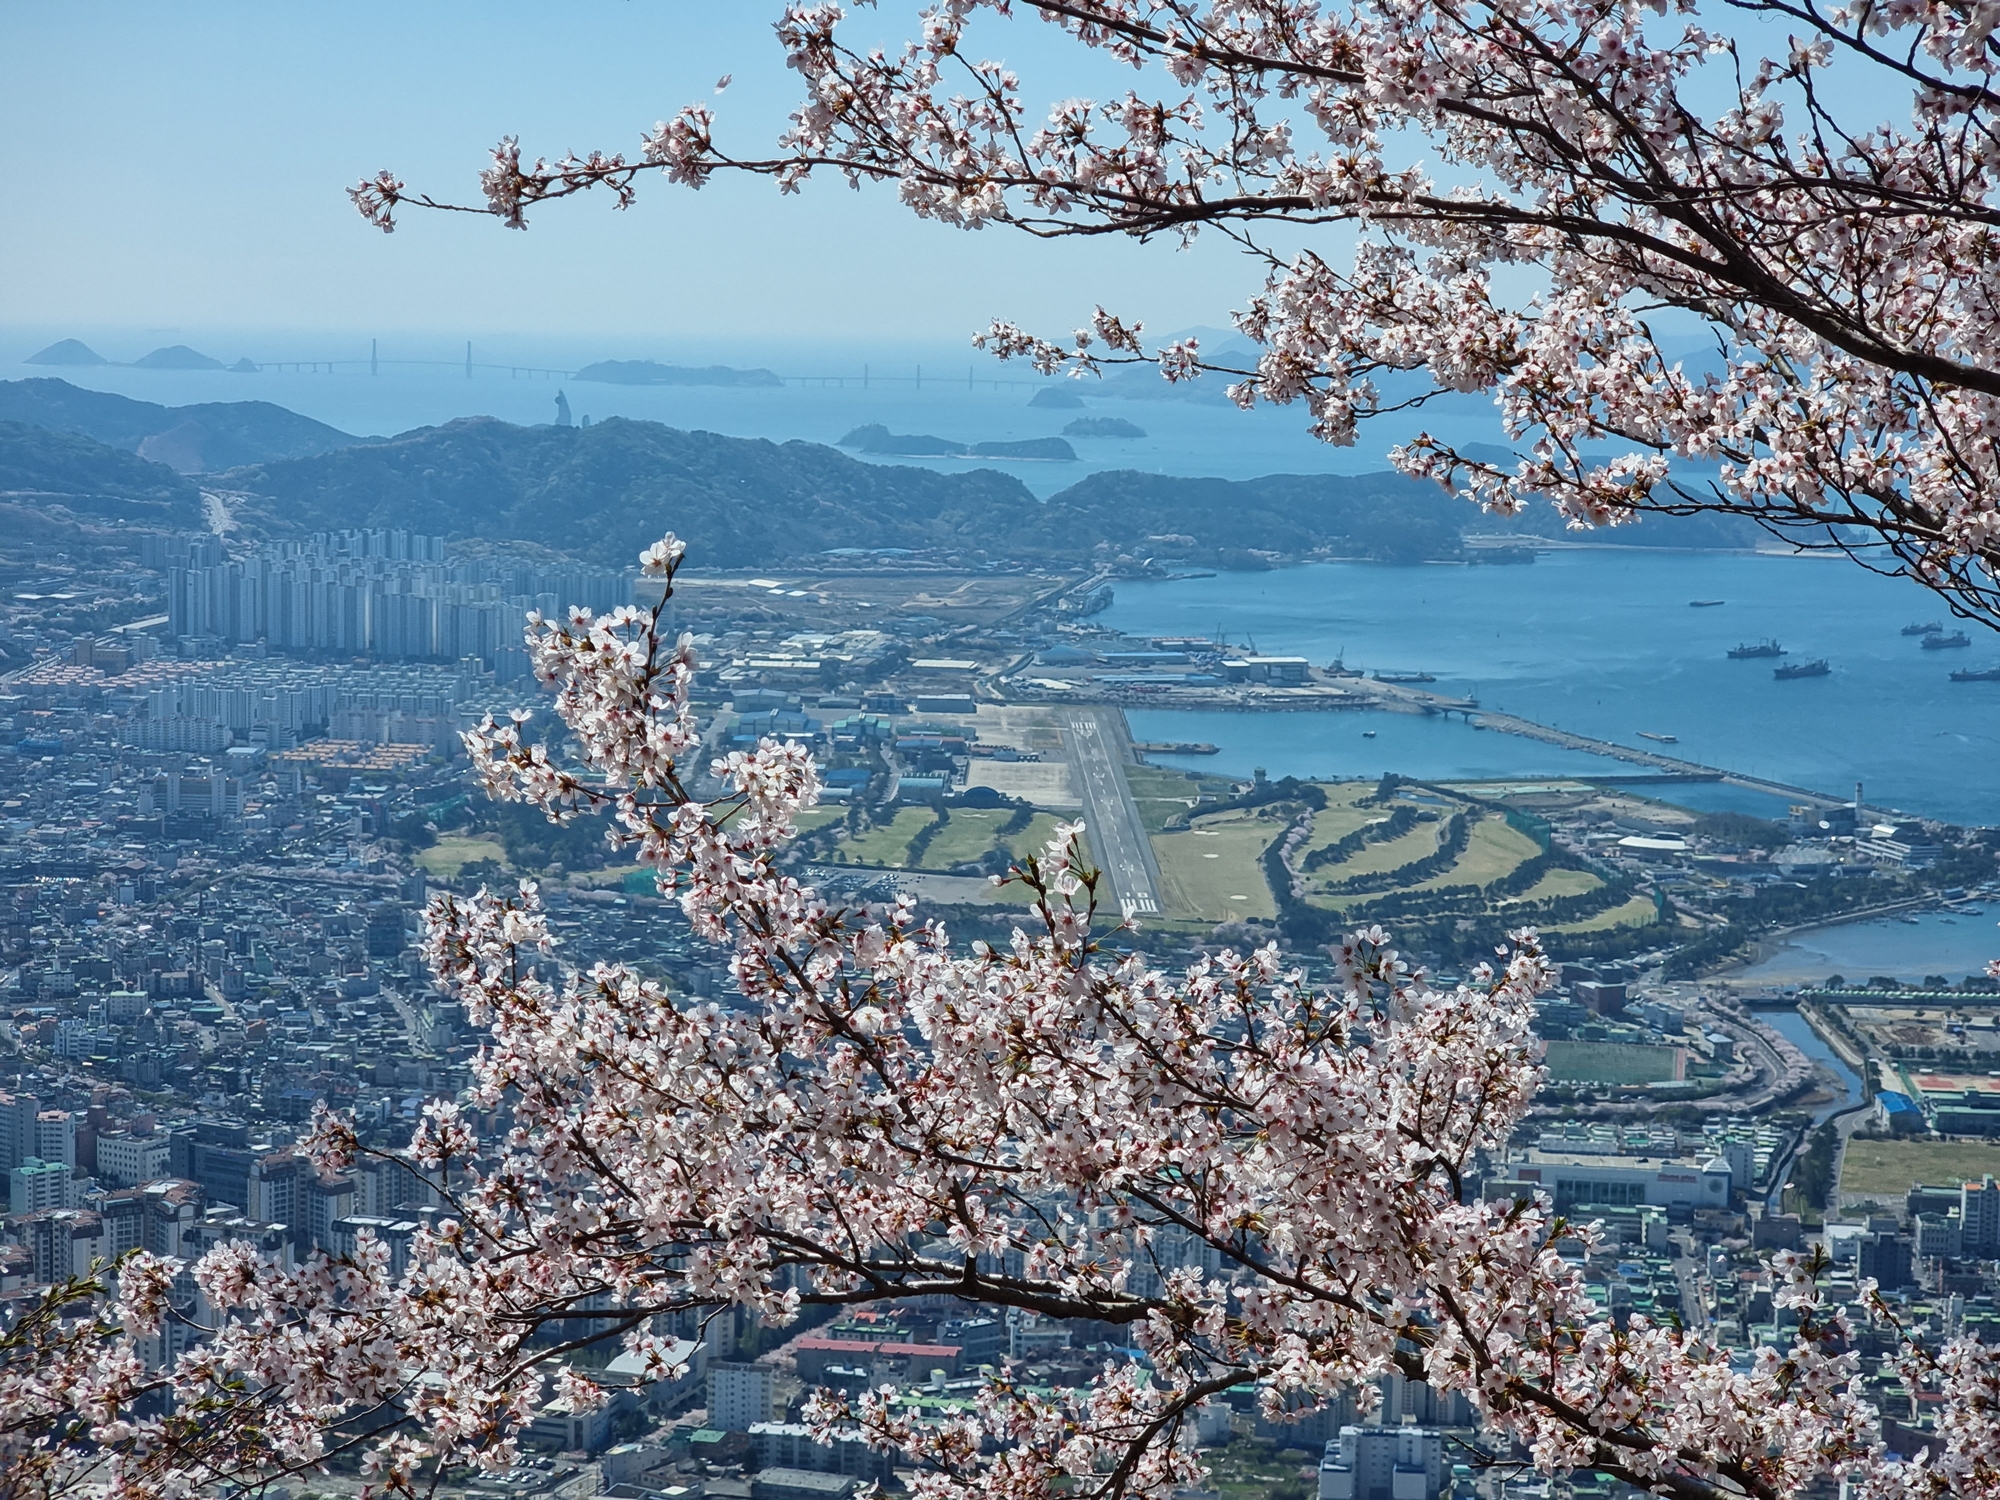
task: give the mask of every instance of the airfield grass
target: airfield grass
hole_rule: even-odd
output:
[[[945,870],[953,865],[977,860],[996,843],[999,828],[1012,814],[1012,809],[975,809],[953,808],[950,820],[933,838],[923,856],[922,869]]]
[[[1282,824],[1240,811],[1201,817],[1189,831],[1157,835],[1151,841],[1161,871],[1163,896],[1169,917],[1216,922],[1242,917],[1271,918],[1277,911],[1260,863],[1264,851],[1283,831]]]
[[[1200,793],[1199,783],[1181,771],[1149,766],[1127,766],[1125,772],[1145,831],[1150,834],[1161,833],[1168,819],[1188,811]]]
[[[474,836],[455,837],[447,835],[416,855],[414,860],[431,875],[444,880],[456,880],[464,865],[488,859],[504,867],[506,863],[505,848],[497,838]]]
[[[901,868],[906,864],[909,843],[919,830],[935,820],[933,810],[926,806],[898,808],[890,821],[877,823],[858,835],[844,838],[838,848],[844,863],[887,868]]]
[[[1952,1185],[1991,1173],[2000,1176],[2000,1141],[1969,1141],[1879,1140],[1856,1137],[1849,1140],[1842,1157],[1840,1193],[1875,1197],[1882,1200],[1900,1199],[1914,1181],[1934,1186]]]
[[[1037,812],[1024,830],[1002,836],[999,831],[1013,815],[1013,808],[983,809],[953,808],[949,822],[939,829],[922,855],[921,866],[911,867],[909,856],[910,843],[917,834],[936,820],[929,806],[899,807],[891,818],[853,836],[844,837],[832,855],[835,863],[883,868],[918,868],[941,873],[954,865],[975,862],[996,846],[1006,848],[1013,859],[1040,850],[1050,839],[1059,820],[1054,814]]]
[[[1003,847],[1016,859],[1029,852],[1037,852],[1051,839],[1058,820],[1053,814],[1036,813],[1024,830],[1002,836],[1000,830],[1014,814],[1011,808],[992,809],[953,809],[950,822],[933,838],[924,855],[922,869],[943,871],[957,864],[978,861],[990,848]]]

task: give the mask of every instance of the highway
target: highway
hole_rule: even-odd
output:
[[[1141,917],[1160,912],[1158,869],[1124,771],[1123,734],[1119,710],[1076,707],[1062,710],[1062,726],[1077,790],[1083,799],[1091,852],[1110,885],[1109,898],[1123,909]]]

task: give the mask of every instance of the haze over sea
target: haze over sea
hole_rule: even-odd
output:
[[[1533,567],[1319,565],[1164,582],[1121,581],[1104,623],[1141,635],[1214,634],[1324,664],[1343,652],[1350,667],[1435,673],[1435,689],[1593,737],[1649,748],[1639,730],[1678,736],[1668,753],[1845,797],[1861,779],[1871,804],[1970,823],[2000,823],[2000,683],[1951,684],[1951,668],[2000,665],[2000,639],[1972,627],[1970,650],[1923,651],[1902,625],[1947,616],[1927,592],[1832,560],[1589,546],[1545,553]],[[15,330],[0,345],[0,378],[56,377],[162,404],[264,399],[359,434],[388,434],[478,413],[526,423],[550,421],[558,388],[579,417],[621,415],[751,437],[831,442],[863,422],[970,442],[1054,435],[1078,415],[1122,416],[1148,431],[1144,440],[1074,440],[1080,462],[997,464],[1043,496],[1107,467],[1238,478],[1276,472],[1366,472],[1385,468],[1385,449],[1425,425],[1458,442],[1497,439],[1489,406],[1469,399],[1366,430],[1362,446],[1333,450],[1304,436],[1302,408],[1243,413],[1217,401],[1120,399],[1089,383],[1061,382],[1088,402],[1083,410],[1031,408],[1021,369],[955,349],[655,350],[475,342],[475,369],[388,364],[394,358],[463,359],[463,345],[383,346],[380,375],[347,365],[332,374],[33,367],[18,361],[57,335]],[[1131,713],[1138,739],[1213,741],[1223,753],[1185,764],[1238,773],[1374,775],[1386,770],[1437,778],[1627,771],[1630,766],[1490,732],[1405,715]],[[850,377],[846,386],[636,387],[514,376],[485,362],[571,369],[600,357],[645,357]],[[130,359],[164,343],[185,342],[223,359],[367,358],[367,342],[313,335],[281,340],[164,331],[86,336],[107,358]],[[1727,661],[1730,645],[1776,636],[1795,662],[1826,656],[1830,677],[1776,683],[1769,661]],[[1783,805],[1727,787],[1676,788],[1676,800],[1771,814]],[[933,468],[964,471],[967,461],[934,460]],[[1723,598],[1718,608],[1690,609],[1695,598]]]

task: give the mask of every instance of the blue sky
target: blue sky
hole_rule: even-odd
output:
[[[393,237],[371,230],[350,210],[344,187],[385,165],[411,183],[467,200],[489,144],[515,132],[529,152],[631,147],[642,129],[735,75],[719,105],[724,141],[745,153],[766,147],[782,124],[796,87],[770,32],[776,0],[571,0],[563,5],[344,2],[340,4],[10,4],[0,11],[0,130],[16,173],[0,247],[1,323],[19,331],[152,341],[274,330],[616,338],[624,347],[721,351],[817,341],[931,343],[962,350],[969,331],[1000,314],[1045,330],[1073,327],[1101,299],[1142,316],[1155,331],[1223,321],[1254,284],[1254,272],[1218,240],[1188,252],[1109,241],[1044,244],[1010,232],[965,233],[916,221],[882,188],[856,194],[830,180],[788,200],[760,181],[721,182],[695,195],[657,180],[630,213],[588,199],[543,210],[527,234],[506,232],[490,220],[414,214]],[[1123,87],[1130,76],[1084,60],[1039,22],[985,22],[984,49],[1049,82],[1040,98]],[[861,22],[889,38],[917,8],[893,3]]]

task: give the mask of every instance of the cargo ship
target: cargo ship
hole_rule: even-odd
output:
[[[1970,638],[1962,631],[1956,631],[1949,635],[1937,634],[1926,635],[1922,641],[1922,648],[1928,650],[1970,647]]]
[[[1754,645],[1740,644],[1727,653],[1730,659],[1748,659],[1775,658],[1787,654],[1787,650],[1774,640],[1767,640]]]
[[[1950,680],[1954,682],[2000,682],[2000,666],[1981,669],[1963,669],[1955,670],[1950,673]]]
[[[1937,621],[1919,624],[1910,624],[1902,628],[1901,633],[1904,637],[1919,636],[1927,636],[1941,634],[1944,628]]]
[[[1830,674],[1830,665],[1824,658],[1809,662],[1782,665],[1774,670],[1774,677],[1779,680],[1790,680],[1800,678],[1824,676]]]
[[[1388,672],[1376,671],[1375,680],[1385,683],[1396,684],[1414,684],[1431,683],[1437,680],[1434,675],[1424,672]]]
[[[1690,607],[1701,608],[1719,607],[1727,601],[1720,599],[1698,599],[1690,601]]]

